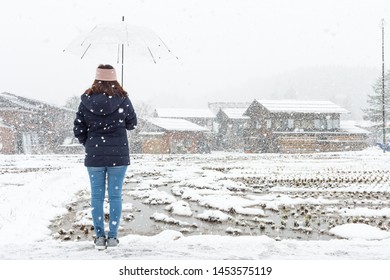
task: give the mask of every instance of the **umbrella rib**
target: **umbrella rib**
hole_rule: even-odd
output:
[[[81,44],[82,46],[84,44],[88,37],[89,36],[85,37]],[[97,24],[89,33],[88,35],[92,33],[97,27]]]
[[[150,54],[155,64],[156,64],[156,61],[149,47],[147,47]]]
[[[163,44],[170,53],[171,51],[165,43],[161,38],[161,37],[158,36],[159,39]]]
[[[81,57],[82,60],[83,58],[90,47],[91,45],[91,43],[90,43],[84,52]]]
[[[161,37],[158,36],[158,37],[163,44],[166,48],[168,51],[169,52],[171,53],[171,50],[169,48],[161,38]],[[177,55],[176,57],[175,55],[176,59],[178,59]]]

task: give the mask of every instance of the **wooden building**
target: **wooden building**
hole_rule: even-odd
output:
[[[209,109],[216,115],[216,120],[214,124],[213,131],[214,132],[213,145],[212,146],[214,150],[231,151],[235,151],[242,152],[244,147],[244,140],[243,135],[244,129],[247,125],[249,118],[248,116],[244,116],[243,114],[250,105],[250,102],[209,102],[208,105]]]
[[[177,154],[200,153],[210,153],[209,138],[210,130],[206,128],[182,119],[160,118],[149,118],[142,121],[142,127],[139,132],[137,138],[140,139],[140,153],[165,154]]]
[[[246,152],[305,153],[336,151],[359,150],[366,148],[368,145],[368,140],[369,132],[361,129],[343,128],[340,115],[349,113],[347,110],[329,101],[289,100],[254,100],[244,114],[250,118],[249,124],[244,133],[245,144],[244,148]]]
[[[13,154],[14,152],[14,144],[16,141],[15,136],[16,138],[16,135],[14,129],[10,126],[6,124],[0,119],[0,154]]]
[[[217,150],[230,151],[235,151],[242,152],[244,149],[244,131],[247,126],[250,119],[248,116],[243,115],[247,108],[220,108],[216,118],[218,125],[218,129],[216,135],[216,146]]]
[[[51,153],[58,152],[58,149],[66,137],[72,135],[73,121],[75,114],[72,110],[56,106],[39,101],[3,92],[0,96],[0,153],[5,154],[15,154],[22,153],[26,154],[47,153]]]

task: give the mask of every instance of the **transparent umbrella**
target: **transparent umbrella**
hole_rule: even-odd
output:
[[[69,46],[62,51],[78,55],[81,59],[85,59],[90,56],[115,56],[118,64],[121,63],[121,83],[123,87],[124,62],[125,52],[131,52],[131,54],[135,54],[146,57],[155,64],[156,62],[164,57],[172,57],[178,59],[171,51],[165,43],[156,33],[149,29],[144,27],[127,24],[122,17],[122,21],[115,23],[104,23],[97,25],[89,32],[80,36],[72,41]]]

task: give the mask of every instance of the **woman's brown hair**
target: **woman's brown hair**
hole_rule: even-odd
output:
[[[96,94],[97,93],[106,94],[110,96],[117,95],[124,97],[126,97],[127,93],[118,82],[119,81],[106,81],[94,80],[94,81],[91,87],[84,92],[88,95]],[[98,68],[103,69],[114,69],[114,67],[110,65],[104,65],[102,64],[98,66]]]

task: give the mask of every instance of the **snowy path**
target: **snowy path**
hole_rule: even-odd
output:
[[[122,238],[120,246],[115,250],[96,251],[90,241],[74,242],[61,242],[53,240],[49,240],[27,244],[4,244],[0,246],[0,259],[81,259],[89,260],[94,259],[122,259],[147,260],[158,259],[173,260],[177,259],[182,260],[226,259],[233,260],[245,259],[306,260],[332,260],[336,259],[345,260],[351,259],[358,260],[371,260],[388,259],[390,254],[390,240],[382,241],[369,241],[361,240],[301,241],[290,240],[276,241],[265,236],[250,237],[208,236],[199,236],[183,237],[180,232],[166,231],[151,237],[129,235]]]

